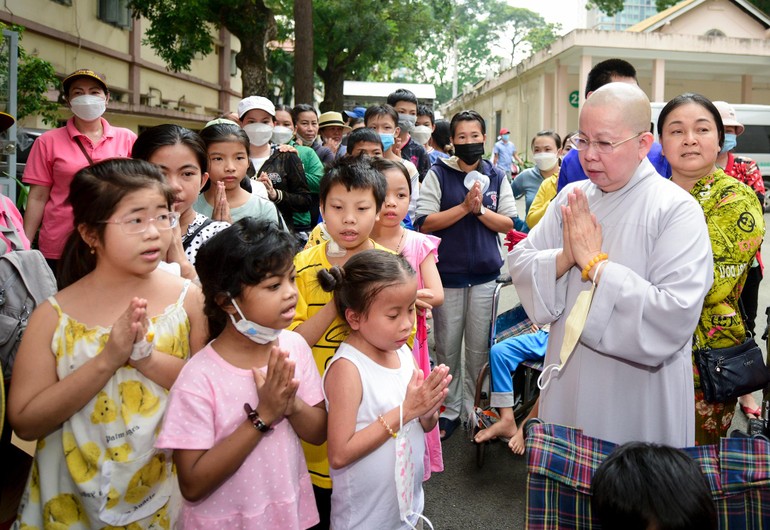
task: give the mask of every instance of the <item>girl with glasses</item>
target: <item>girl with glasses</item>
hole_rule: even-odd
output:
[[[85,528],[129,525],[145,528],[155,524],[173,528],[179,500],[170,452],[154,448],[170,389],[190,353],[203,347],[206,333],[200,290],[189,282],[157,269],[169,246],[178,217],[171,209],[175,195],[156,166],[140,160],[111,159],[86,168],[74,175],[70,197],[74,215],[74,230],[65,247],[59,281],[61,290],[33,312],[16,358],[8,416],[20,438],[40,441],[19,514],[20,524],[41,528],[55,522]]]

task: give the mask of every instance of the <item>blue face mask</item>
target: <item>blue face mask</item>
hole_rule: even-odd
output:
[[[393,133],[379,133],[380,138],[383,145],[383,152],[388,150],[394,143],[395,139]]]
[[[503,136],[502,134],[502,139],[506,141],[508,141],[510,136],[509,134],[504,134]]]
[[[737,135],[733,133],[725,133],[724,138],[724,144],[720,152],[722,154],[732,150],[736,147],[737,143]]]

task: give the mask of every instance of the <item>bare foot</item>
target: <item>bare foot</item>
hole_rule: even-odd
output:
[[[745,394],[747,395],[740,396],[738,400],[740,407],[743,412],[749,419],[758,418],[761,413],[761,408],[756,402],[752,394]]]
[[[523,429],[519,429],[515,434],[509,441],[508,445],[514,454],[523,455],[525,451],[525,445],[524,440]]]
[[[501,420],[487,428],[479,431],[474,438],[475,443],[481,443],[498,437],[509,438],[513,437],[517,432],[517,428],[515,420],[511,420],[501,419]]]

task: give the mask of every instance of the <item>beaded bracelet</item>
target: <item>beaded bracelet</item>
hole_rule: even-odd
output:
[[[381,414],[377,417],[379,421],[391,437],[396,438],[397,438],[397,435],[392,429]]]
[[[595,265],[601,261],[609,259],[607,253],[599,253],[593,258],[592,258],[582,271],[581,274],[582,279],[585,281],[589,280],[589,272]]]

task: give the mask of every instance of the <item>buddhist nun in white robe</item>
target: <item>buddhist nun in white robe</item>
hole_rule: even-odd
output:
[[[680,447],[694,445],[694,400],[691,341],[704,299],[713,279],[712,251],[702,209],[688,193],[659,175],[645,157],[654,139],[649,131],[650,115],[649,100],[637,86],[613,82],[591,94],[580,114],[580,161],[589,179],[569,185],[553,200],[541,222],[512,250],[507,261],[513,282],[529,317],[539,324],[552,323],[544,365],[559,365],[567,318],[579,294],[596,285],[584,325],[577,342],[561,369],[544,375],[538,415],[543,421],[577,427],[587,435],[617,443],[642,440]]]

